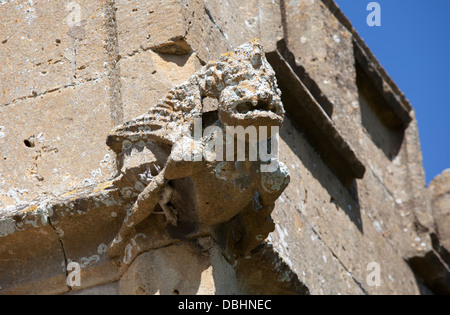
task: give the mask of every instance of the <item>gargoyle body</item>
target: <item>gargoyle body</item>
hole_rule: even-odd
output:
[[[221,239],[216,239],[226,250],[226,257],[232,260],[242,253],[252,250],[274,229],[270,218],[275,202],[289,183],[289,172],[281,162],[268,173],[261,168],[271,162],[258,155],[256,159],[242,158],[228,154],[227,159],[218,158],[217,151],[230,149],[226,145],[227,138],[226,127],[245,127],[254,126],[257,131],[261,126],[269,131],[265,135],[258,131],[258,142],[265,142],[269,148],[274,136],[270,131],[281,126],[284,116],[284,111],[274,71],[265,58],[262,47],[258,41],[252,41],[221,57],[219,61],[211,61],[184,83],[172,89],[165,98],[143,115],[114,129],[108,137],[107,143],[118,156],[118,163],[121,174],[117,181],[121,181],[122,194],[137,194],[137,200],[127,213],[121,229],[107,251],[111,257],[123,255],[124,248],[135,232],[136,226],[150,215],[163,214],[167,217],[167,228],[172,230],[174,235],[181,238],[201,224],[212,228]],[[209,145],[214,137],[224,141],[213,142],[215,146]],[[249,155],[249,145],[245,151]]]

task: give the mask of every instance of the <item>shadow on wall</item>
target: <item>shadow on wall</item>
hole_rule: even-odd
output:
[[[310,290],[305,284],[301,282],[297,276],[270,245],[266,243],[263,243],[251,252],[251,256],[238,261],[236,268],[237,284],[240,292],[244,294],[263,295],[310,295]]]
[[[362,123],[363,127],[377,147],[382,150],[386,157],[391,161],[395,159],[399,153],[404,139],[404,127],[391,111],[385,109],[389,107],[387,102],[361,68],[360,64],[356,62],[357,83],[358,89]]]
[[[296,127],[290,119],[289,112],[287,117],[280,132],[280,136],[293,152],[297,155],[299,159],[312,175],[328,193],[330,197],[330,203],[334,204],[338,211],[344,211],[350,220],[358,229],[363,234],[363,227],[361,217],[361,212],[358,198],[357,185],[356,181],[354,181],[350,192],[338,178],[330,169],[315,151],[311,145],[306,139],[301,131],[296,129]],[[283,97],[287,96],[283,91]]]
[[[262,244],[252,251],[251,256],[240,260],[236,266],[236,270],[225,260],[220,249],[211,238],[206,237],[193,241],[185,241],[178,244],[155,250],[149,251],[138,256],[119,282],[119,295],[234,295],[238,294],[267,295],[310,295],[309,290],[279,257],[269,244]]]
[[[278,51],[267,54],[267,58],[276,72],[278,85],[282,93],[282,101],[287,114],[281,133],[281,137],[328,193],[330,197],[329,203],[335,205],[338,211],[343,210],[362,234],[363,231],[356,178],[363,178],[365,171],[365,167],[348,144],[335,127],[331,119],[333,110],[331,102],[326,97],[312,78],[308,75],[303,67],[297,64],[293,55],[287,48],[284,40],[277,43]]]
[[[420,257],[415,257],[411,258],[407,261],[415,273],[416,281],[418,284],[422,294],[428,295],[432,294],[441,295],[450,295],[450,254],[442,245],[439,241],[438,236],[434,233],[430,235],[432,240],[433,250]]]

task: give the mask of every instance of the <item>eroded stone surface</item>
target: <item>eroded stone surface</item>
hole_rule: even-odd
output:
[[[0,294],[17,293],[133,294],[140,293],[213,293],[336,294],[393,294],[428,292],[446,292],[449,280],[446,208],[445,173],[426,190],[417,127],[413,110],[408,114],[412,120],[405,128],[391,128],[378,112],[361,71],[370,71],[383,95],[397,98],[407,110],[411,107],[331,1],[226,0],[221,2],[201,0],[99,1],[77,0],[81,14],[80,24],[70,26],[68,18],[72,12],[64,2],[12,0],[0,2],[0,57],[2,61],[0,89],[0,278]],[[126,149],[116,166],[113,153],[105,144],[105,136],[111,128],[144,113],[175,86],[181,85],[207,64],[216,75],[221,71],[221,54],[259,36],[267,52],[277,50],[280,38],[316,89],[310,91],[324,109],[343,138],[355,151],[368,171],[351,189],[344,186],[301,132],[302,127],[289,120],[283,125],[280,157],[290,170],[292,182],[277,201],[272,216],[274,223],[267,219],[271,209],[255,217],[250,209],[214,229],[209,225],[229,219],[234,212],[226,206],[239,196],[247,199],[230,186],[210,186],[194,192],[195,183],[204,183],[217,174],[215,170],[192,179],[177,179],[170,183],[174,189],[171,203],[182,210],[175,228],[162,215],[152,214],[135,227],[134,233],[119,259],[111,259],[106,250],[141,192],[169,158],[173,139],[164,147],[139,143]],[[66,266],[70,261],[81,265],[81,288],[69,288],[66,283]],[[203,212],[202,219],[195,212],[197,195],[202,200],[224,200],[223,190],[229,192],[229,201]],[[215,121],[214,113],[222,106],[214,96],[201,99],[201,113]],[[381,287],[369,287],[367,265],[372,262],[380,263]],[[229,166],[241,181],[249,175],[239,163],[220,167],[225,172]],[[263,245],[234,260],[232,251],[221,252],[228,244],[239,253],[253,248],[262,241]],[[360,44],[367,55],[368,63],[354,60]],[[180,262],[185,259],[198,267],[192,276]],[[204,88],[212,94],[215,81]],[[248,230],[265,232],[248,237]],[[216,222],[208,221],[221,211]],[[190,169],[189,163],[176,169]]]
[[[1,40],[0,55],[5,66],[0,70],[2,78],[0,85],[0,106],[7,105],[24,98],[30,98],[94,79],[104,77],[106,73],[104,62],[106,54],[105,45],[104,1],[86,1],[82,0],[75,2],[82,8],[78,27],[69,23],[69,16],[68,3],[48,1],[11,1],[0,6],[0,14],[3,18],[0,27]]]
[[[100,183],[115,176],[114,154],[105,144],[105,135],[111,127],[110,110],[108,104],[107,82],[101,79],[82,84],[76,87],[71,87],[33,99],[20,100],[13,104],[0,108],[0,119],[4,136],[0,141],[1,162],[0,167],[0,200],[3,207],[15,205],[35,199],[47,196],[56,196],[78,188]],[[95,123],[95,130],[90,128],[93,119]]]
[[[275,249],[283,259],[314,294],[359,294],[377,294],[401,292],[419,293],[414,276],[409,267],[392,247],[388,245],[379,231],[380,227],[373,223],[365,209],[359,206],[352,196],[317,156],[302,134],[295,132],[290,119],[286,119],[281,132],[281,150],[282,154],[281,159],[291,170],[291,183],[277,202],[273,215],[276,229],[270,235],[270,239]],[[369,287],[366,280],[368,274],[367,267],[370,262],[378,262],[382,269],[381,278],[383,283],[381,287]],[[313,263],[304,258],[314,254]],[[320,272],[320,278],[309,274]]]
[[[416,121],[411,122],[407,127],[398,129],[390,127],[377,113],[377,106],[374,100],[366,97],[360,83],[361,67],[377,67],[372,64],[356,65],[355,50],[360,49],[352,34],[353,30],[337,18],[338,14],[329,10],[328,1],[286,1],[285,6],[286,18],[285,33],[287,48],[293,55],[297,65],[302,67],[319,88],[321,92],[332,105],[332,110],[327,110],[331,119],[345,139],[360,156],[367,170],[365,177],[357,183],[357,192],[362,214],[367,215],[376,229],[405,259],[426,253],[432,247],[429,234],[433,232],[433,220],[428,200],[424,195],[425,180]],[[384,86],[386,91],[390,89],[387,82],[389,78],[379,77],[380,84]],[[354,214],[354,205],[349,212]],[[375,89],[370,82],[365,82]],[[409,115],[415,116],[412,110]],[[387,208],[396,210],[386,211]]]
[[[223,287],[229,285],[233,282],[231,278],[221,278],[221,275],[227,275],[226,271],[222,269],[222,274],[218,271],[220,264],[211,265],[215,255],[222,255],[218,252],[214,253],[212,248],[204,248],[197,242],[186,242],[180,244],[147,252],[139,256],[130,267],[120,281],[119,288],[119,293],[124,294],[147,295],[201,295],[228,294],[232,292],[236,292],[236,282],[233,289]]]
[[[39,200],[2,210],[0,215],[1,229],[0,235],[2,247],[0,254],[5,264],[13,264],[10,269],[2,269],[1,277],[5,282],[0,285],[6,294],[49,294],[64,293],[70,291],[66,281],[68,264],[73,262],[79,264],[81,272],[81,286],[74,289],[81,289],[117,278],[118,272],[117,265],[110,259],[106,252],[107,246],[112,239],[124,215],[122,209],[127,200],[120,198],[117,190],[113,188],[111,182],[98,186],[90,187],[67,193],[56,198],[50,198]],[[47,281],[53,281],[50,286]],[[41,272],[34,272],[37,268]]]
[[[450,253],[450,170],[446,170],[440,175],[435,178],[430,185],[428,189],[429,194],[431,199],[433,211],[434,216],[437,227],[437,231],[439,240],[446,250]]]
[[[262,171],[263,160],[250,161],[248,157],[242,162],[224,161],[224,156],[217,156],[217,146],[209,148],[210,138],[220,137],[221,142],[226,134],[226,126],[246,128],[250,126],[269,128],[281,126],[284,114],[274,72],[266,60],[260,42],[254,41],[243,45],[231,53],[223,54],[219,61],[212,61],[181,85],[172,89],[164,100],[160,101],[145,114],[114,129],[108,138],[107,144],[118,154],[119,161],[123,160],[122,172],[127,179],[133,176],[141,179],[132,184],[133,189],[138,184],[142,187],[136,203],[130,210],[118,235],[108,251],[113,256],[121,255],[135,227],[153,212],[156,206],[160,206],[168,220],[174,228],[178,228],[178,223],[190,225],[195,229],[195,225],[202,224],[213,227],[231,220],[241,229],[256,225],[252,220],[258,221],[261,229],[270,228],[270,222],[266,223],[274,202],[289,182],[289,173],[283,165],[279,165],[269,172]],[[215,134],[203,134],[202,119],[206,119],[203,115],[203,101],[206,97],[218,100],[218,110],[214,119],[209,123]],[[240,240],[241,251],[249,251],[259,243],[255,240]],[[236,254],[230,240],[224,240],[230,260]],[[225,234],[236,233],[235,228],[220,227]],[[183,206],[190,197],[193,203],[190,210]],[[250,210],[261,213],[262,221],[257,220]],[[177,192],[184,201],[177,206],[175,198]],[[185,185],[190,182],[191,190],[188,197]],[[250,213],[240,218],[233,218],[242,212]],[[201,154],[200,159],[194,159],[195,154]],[[225,140],[221,146],[227,149]],[[265,140],[271,136],[267,132]],[[233,201],[232,207],[228,201]]]

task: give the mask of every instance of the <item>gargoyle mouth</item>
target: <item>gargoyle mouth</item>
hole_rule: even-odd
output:
[[[281,126],[284,116],[284,112],[283,108],[264,101],[259,101],[255,106],[253,102],[247,101],[235,105],[233,111],[223,111],[219,110],[219,119],[228,126],[241,126],[245,128],[249,126],[255,126],[256,128],[264,126],[266,127]]]
[[[259,100],[261,101],[258,101],[257,105],[255,105],[251,102],[247,101],[248,102],[243,102],[237,105],[236,107],[236,111],[240,114],[246,114],[250,112],[254,112],[256,113],[261,111],[264,112],[268,112],[270,111],[276,113],[275,109],[272,107],[265,101]]]
[[[225,110],[219,110],[219,117],[222,122],[229,126],[241,126],[245,128],[251,125],[258,127],[264,126],[268,127],[273,126],[281,126],[285,114],[282,105],[281,106],[275,102],[271,102],[264,100],[258,100],[257,102],[249,100],[236,102]]]
[[[242,118],[246,119],[250,118],[267,117],[271,117],[274,119],[278,120],[284,113],[283,109],[275,104],[270,103],[264,100],[260,100],[256,103],[249,101],[245,101],[241,102],[234,106],[236,112],[231,115],[237,118]]]

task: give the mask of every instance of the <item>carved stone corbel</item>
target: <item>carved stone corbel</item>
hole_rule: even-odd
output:
[[[239,47],[234,52],[223,54],[218,61],[211,61],[181,85],[173,88],[165,98],[143,115],[114,129],[108,137],[107,144],[116,152],[121,174],[115,183],[123,194],[137,196],[136,201],[128,211],[121,228],[107,251],[111,257],[128,257],[123,262],[130,264],[130,250],[135,247],[140,224],[150,216],[156,218],[162,213],[166,219],[165,228],[174,239],[186,239],[202,231],[213,236],[224,249],[225,257],[231,262],[255,248],[274,229],[270,217],[275,203],[290,181],[288,169],[274,157],[276,131],[281,125],[285,114],[274,72],[264,55],[263,49],[259,41],[255,40]],[[206,102],[212,99],[217,109],[207,110]],[[234,148],[244,143],[245,149],[240,152]],[[252,146],[264,146],[252,151]],[[134,252],[133,257],[139,254],[142,249]],[[265,151],[272,147],[271,153]]]

